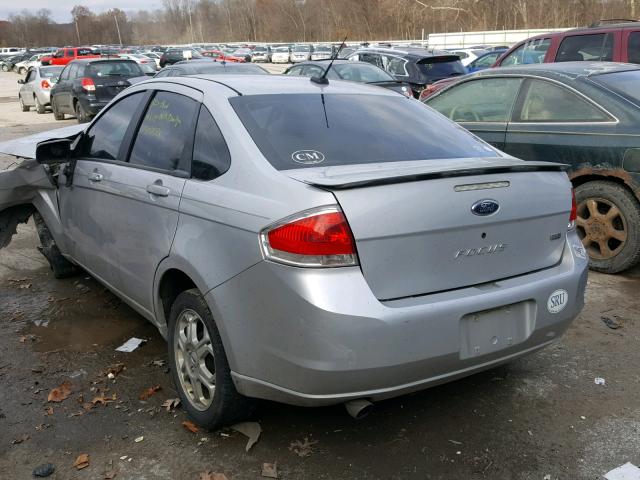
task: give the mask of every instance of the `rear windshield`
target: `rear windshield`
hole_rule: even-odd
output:
[[[52,78],[56,76],[59,76],[62,71],[64,67],[42,67],[44,68],[40,68],[40,76],[43,78]]]
[[[307,45],[299,45],[295,47],[294,47],[293,51],[296,52],[308,52],[310,51],[310,47]]]
[[[592,80],[603,85],[627,98],[640,106],[640,70],[631,70],[633,71],[628,71],[604,74],[591,77]]]
[[[361,64],[345,63],[345,64],[332,65],[332,69],[336,72],[341,79],[346,80],[360,82],[379,82],[394,81],[394,78],[381,69],[369,64]]]
[[[476,138],[463,129],[419,102],[399,96],[336,94],[331,95],[313,94],[267,95],[239,96],[230,99],[231,104],[258,147],[270,163],[278,170],[312,167],[438,159],[499,156],[496,150]]]
[[[464,75],[466,72],[464,67],[458,58],[446,57],[435,57],[431,58],[428,58],[421,60],[417,63],[418,69],[425,75],[431,78],[443,78],[453,76]]]
[[[138,76],[143,76],[144,73],[138,64],[133,61],[104,61],[92,63],[86,68],[85,75],[88,76],[102,77],[119,76],[131,77]]]

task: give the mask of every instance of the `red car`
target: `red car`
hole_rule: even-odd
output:
[[[640,63],[640,22],[634,21],[625,21],[621,23],[614,23],[607,21],[603,21],[589,27],[539,35],[530,38],[515,45],[504,53],[497,61],[494,66],[504,66],[537,63],[549,63],[575,61],[607,61],[631,63]]]
[[[42,65],[66,65],[73,60],[80,58],[99,58],[102,56],[94,51],[94,50],[88,47],[70,47],[68,48],[63,48],[59,49],[51,56],[42,57],[40,61]]]
[[[212,58],[217,61],[224,61],[232,63],[234,62],[239,63],[243,63],[247,61],[244,58],[236,57],[232,55],[226,54],[222,51],[218,50],[211,50],[209,51],[205,51],[201,52],[202,55],[209,58]]]

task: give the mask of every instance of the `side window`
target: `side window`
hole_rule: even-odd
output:
[[[362,61],[373,64],[374,65],[380,67],[378,68],[383,68],[383,64],[382,62],[379,54],[369,53],[363,53],[359,55],[360,61]]]
[[[69,72],[68,77],[69,75],[69,79],[73,80],[73,79],[77,78],[78,74],[78,64],[72,63],[70,66]]]
[[[168,92],[158,92],[151,102],[144,116],[136,136],[129,160],[131,164],[155,168],[170,171],[182,170],[189,171],[188,159],[186,149],[191,147],[191,141],[193,137],[193,126],[198,106],[197,102],[185,96]]]
[[[449,89],[436,96],[431,100],[425,103],[456,122],[508,122],[522,80],[517,78],[492,78],[471,81],[460,84]]]
[[[473,67],[491,67],[496,61],[499,55],[499,53],[494,53],[496,54],[490,54],[480,58],[476,61],[472,63]]]
[[[64,56],[67,57],[73,57],[74,55],[74,53],[72,49],[65,49],[64,52]]]
[[[166,68],[162,70],[155,75],[156,78],[165,77],[166,77],[170,76],[171,72],[171,69]]]
[[[405,65],[406,61],[403,59],[395,57],[388,57],[388,63],[387,70],[391,75],[398,76],[408,76]]]
[[[71,67],[72,66],[67,65],[61,73],[60,76],[60,81],[67,80],[69,79],[69,74]]]
[[[202,180],[211,180],[225,173],[229,168],[231,163],[231,159],[229,150],[223,136],[209,111],[203,106],[200,111],[196,131],[193,151],[192,168],[192,177]]]
[[[84,157],[100,159],[115,160],[118,158],[118,153],[131,119],[134,115],[140,104],[144,96],[144,92],[138,92],[126,97],[119,101],[106,111],[91,127],[87,133],[85,138],[83,147]]]
[[[301,76],[302,74],[302,66],[297,66],[293,67],[288,71],[287,75],[296,76]]]
[[[640,63],[640,32],[631,32],[628,38],[628,42],[627,61],[630,63]]]
[[[303,75],[307,77],[321,76],[323,72],[322,68],[316,65],[308,65],[304,67],[303,71]]]
[[[514,121],[527,122],[599,122],[612,120],[605,113],[576,94],[565,88],[546,81],[532,80],[528,84],[528,88],[523,89],[524,95],[518,118]]]
[[[613,60],[613,34],[609,33],[600,33],[602,34],[579,35],[569,36],[563,39],[558,50],[556,57],[556,62],[581,61],[609,61]]]
[[[502,60],[501,66],[528,64],[543,63],[546,54],[552,41],[548,38],[543,39],[538,39],[526,42],[517,48]]]
[[[35,74],[34,70],[29,70],[26,77],[24,82],[27,83],[31,82],[35,80]]]

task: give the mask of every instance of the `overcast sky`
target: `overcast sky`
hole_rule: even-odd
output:
[[[0,0],[0,19],[6,19],[12,13],[18,13],[22,9],[27,9],[33,11],[43,8],[51,10],[54,21],[59,22],[71,22],[71,17],[70,12],[73,7],[78,4],[87,6],[93,11],[97,13],[116,7],[128,12],[143,9],[152,10],[161,7],[163,0],[54,0],[23,0],[19,2],[10,0]]]

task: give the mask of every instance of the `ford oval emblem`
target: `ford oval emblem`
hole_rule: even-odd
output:
[[[498,202],[494,200],[488,199],[484,199],[476,202],[471,206],[471,210],[473,214],[480,216],[488,216],[494,214],[499,210],[500,206]]]

